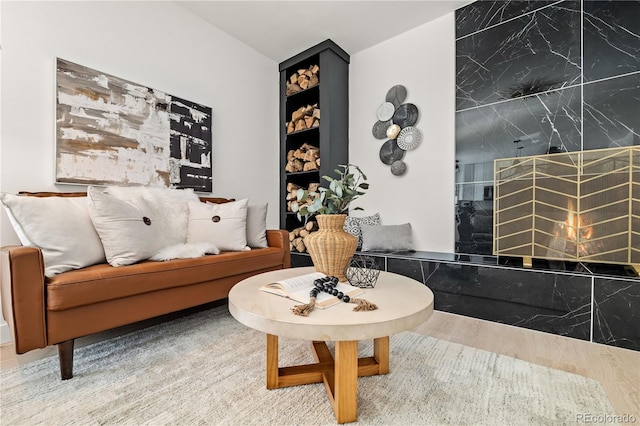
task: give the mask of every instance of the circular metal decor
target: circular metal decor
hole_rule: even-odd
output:
[[[397,144],[395,139],[388,140],[381,146],[379,155],[381,160],[384,164],[389,165],[393,164],[394,162],[403,158],[405,151],[400,148]]]
[[[393,115],[393,123],[398,125],[403,128],[415,125],[418,119],[419,114],[418,109],[414,104],[406,103],[399,106],[395,111]]]
[[[389,89],[386,95],[386,102],[391,102],[394,106],[396,108],[402,104],[405,100],[407,95],[407,89],[402,85],[395,85]]]
[[[405,174],[407,167],[405,162],[401,160],[400,160],[393,162],[391,165],[391,173],[396,176],[400,176],[404,174]]]
[[[418,147],[422,141],[422,135],[418,128],[410,126],[401,130],[398,136],[397,141],[398,146],[404,150],[412,150]]]
[[[387,138],[392,139],[396,139],[401,130],[400,126],[393,124],[387,129],[386,134]]]
[[[395,110],[395,106],[391,103],[390,102],[386,102],[381,105],[380,106],[377,111],[377,118],[381,121],[386,121],[391,119],[394,115]]]
[[[375,138],[378,139],[385,139],[386,137],[386,132],[390,125],[392,125],[392,121],[390,120],[386,120],[388,121],[377,121],[374,125],[372,129],[372,133]]]

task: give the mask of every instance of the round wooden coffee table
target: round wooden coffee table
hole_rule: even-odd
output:
[[[234,286],[229,293],[229,310],[236,320],[249,327],[267,333],[267,360],[266,364],[267,388],[272,389],[305,384],[324,382],[330,400],[338,423],[354,422],[357,418],[357,377],[389,373],[389,336],[414,328],[428,319],[433,311],[433,293],[423,284],[409,278],[388,272],[381,272],[375,287],[358,296],[378,305],[378,310],[354,313],[352,303],[341,303],[325,309],[316,309],[307,317],[295,316],[290,309],[299,302],[258,290],[263,284],[314,272],[314,267],[286,269],[264,273],[245,279]],[[317,362],[313,364],[283,367],[278,366],[278,336],[308,340],[312,341],[311,347]],[[358,358],[358,340],[374,339],[373,357]],[[335,359],[324,341],[335,341]]]

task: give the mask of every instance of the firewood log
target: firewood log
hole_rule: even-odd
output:
[[[311,192],[316,192],[318,189],[320,185],[319,183],[309,183],[308,187],[308,191]]]
[[[307,231],[311,232],[319,229],[316,221],[310,221],[306,223],[304,227]]]
[[[317,65],[312,65],[310,68],[311,72],[314,74],[318,74],[319,70],[319,66]]]
[[[293,122],[297,122],[299,119],[304,117],[306,109],[305,107],[300,107],[300,108],[293,112],[292,115],[292,120]]]
[[[299,172],[303,170],[304,166],[303,162],[301,160],[297,159],[294,158],[293,160],[288,162],[285,168],[285,171],[290,172]]]
[[[305,151],[312,149],[318,150],[319,148],[306,142],[302,144],[300,148],[301,149]]]
[[[319,158],[320,154],[319,150],[315,149],[309,149],[305,151],[304,155],[303,160],[307,162],[315,162],[316,159]]]
[[[287,83],[285,92],[287,96],[301,91],[302,90],[301,87],[297,84],[292,84],[288,82]]]
[[[311,128],[315,120],[314,117],[310,116],[306,116],[304,119],[305,123],[307,128]]]
[[[318,167],[314,160],[309,162],[304,162],[303,169],[303,171],[309,171],[318,170]]]
[[[304,120],[298,120],[296,123],[295,127],[295,131],[305,130],[307,127]]]
[[[293,133],[291,132],[295,131],[295,125],[293,121],[291,121],[287,123],[287,133]]]
[[[304,252],[306,251],[306,247],[305,246],[302,238],[297,238],[297,239],[293,241],[294,246],[297,251],[300,252]]]
[[[307,105],[307,106],[303,108],[303,114],[305,115],[309,115],[313,113],[315,107],[317,106],[313,105]]]
[[[294,183],[289,182],[288,184],[287,182],[287,191],[295,191],[300,188],[300,186]]]

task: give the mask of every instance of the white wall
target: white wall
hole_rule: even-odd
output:
[[[350,161],[362,168],[369,179],[370,189],[367,194],[353,204],[364,208],[364,212],[352,212],[358,215],[370,215],[379,211],[384,225],[400,224],[408,222],[412,225],[415,249],[439,252],[453,252],[455,240],[454,198],[455,160],[455,37],[454,14],[450,14],[351,56],[350,77]],[[423,141],[420,147],[406,153],[404,159],[408,171],[402,176],[391,175],[390,168],[379,160],[379,150],[384,141],[375,139],[371,133],[378,107],[384,102],[388,89],[397,84],[405,85],[408,92],[406,101],[415,104],[419,109],[420,117],[416,125],[423,133]]]
[[[278,100],[279,75],[277,63],[214,27],[172,2],[20,2],[2,1],[1,30],[2,53],[1,84],[3,90],[1,100],[2,122],[0,144],[0,191],[14,193],[18,191],[81,190],[85,187],[54,184],[55,57],[61,58],[212,107],[213,115],[213,195],[269,202],[268,227],[278,228],[279,167]],[[19,243],[3,210],[0,214],[0,245]]]
[[[1,1],[1,64],[0,191],[14,193],[21,190],[80,190],[84,187],[54,184],[54,93],[56,56],[209,106],[213,107],[213,195],[270,202],[268,227],[278,228],[279,143],[278,126],[278,79],[277,64],[171,2],[15,2]],[[372,189],[355,204],[365,208],[364,215],[381,212],[383,224],[412,223],[416,250],[451,252],[454,246],[454,135],[455,65],[454,18],[451,14],[352,56],[350,70],[350,158],[367,172]],[[388,167],[379,161],[378,152],[383,141],[374,139],[370,130],[376,120],[376,111],[389,87],[401,83],[408,88],[407,102],[417,104],[421,115],[417,125],[425,136],[422,145],[404,157],[409,171],[402,177],[393,176]],[[18,242],[3,210],[0,214],[0,246]]]
[[[269,226],[278,226],[278,173],[264,173],[278,168],[278,75],[276,63],[171,2],[3,2],[2,19],[2,137],[1,190],[6,192],[85,189],[77,186],[54,185],[55,56],[212,107],[213,111],[213,195],[252,199],[270,202]],[[1,245],[17,242],[3,212]]]

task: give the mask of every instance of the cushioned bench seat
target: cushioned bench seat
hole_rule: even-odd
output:
[[[242,252],[224,252],[217,255],[207,255],[202,257],[189,259],[176,259],[168,262],[144,261],[137,264],[114,268],[107,264],[95,265],[47,278],[47,311],[59,311],[106,301],[177,287],[187,286],[243,274],[267,270],[277,265],[282,266],[284,253],[281,248],[268,247]]]

